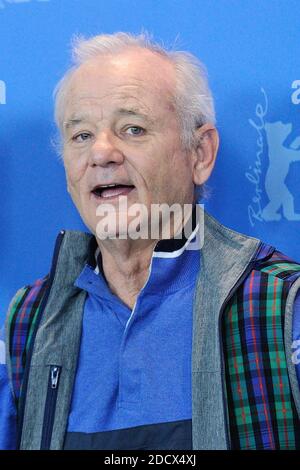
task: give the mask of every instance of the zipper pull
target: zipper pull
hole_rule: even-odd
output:
[[[56,389],[57,388],[60,372],[60,367],[56,366],[52,366],[51,369],[51,387],[52,389]]]

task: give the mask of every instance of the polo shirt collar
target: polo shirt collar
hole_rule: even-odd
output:
[[[181,233],[181,236],[177,238],[165,239],[159,240],[155,246],[153,254],[154,257],[162,257],[162,258],[179,256],[185,249],[197,231],[197,208],[195,204],[191,215]],[[90,241],[88,249],[88,253],[87,264],[94,269],[97,274],[100,272],[103,273],[101,253],[95,236],[93,236]]]

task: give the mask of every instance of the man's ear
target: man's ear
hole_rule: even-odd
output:
[[[207,123],[195,130],[194,162],[193,165],[193,183],[196,185],[202,185],[207,181],[213,170],[219,145],[219,137],[218,132],[214,125],[210,123]]]

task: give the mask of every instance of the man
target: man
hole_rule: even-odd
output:
[[[5,400],[1,420],[3,446],[25,449],[277,449],[300,447],[300,396],[291,346],[298,333],[299,306],[295,300],[300,284],[300,266],[261,241],[230,231],[205,213],[204,220],[204,240],[199,239],[202,212],[198,210],[197,195],[212,172],[218,148],[218,135],[214,123],[213,101],[202,68],[190,54],[176,52],[169,53],[142,37],[119,33],[79,42],[74,51],[76,62],[56,89],[56,119],[61,132],[63,157],[69,193],[91,234],[63,231],[58,236],[49,275],[18,292],[11,303],[7,317],[6,358],[14,399],[9,395],[7,378],[2,378],[2,395]],[[160,215],[155,220],[154,209],[161,205],[168,208],[176,206],[167,221]],[[14,418],[18,415],[17,438],[14,437]]]

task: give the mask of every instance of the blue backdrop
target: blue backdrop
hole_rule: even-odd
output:
[[[217,122],[221,138],[221,146],[215,171],[209,183],[211,195],[205,207],[222,222],[237,230],[262,238],[299,260],[300,198],[299,188],[300,152],[300,58],[299,54],[300,34],[300,0],[32,0],[0,0],[0,146],[1,168],[0,251],[0,326],[3,321],[9,300],[18,288],[47,273],[57,232],[62,228],[85,230],[65,188],[64,170],[51,145],[51,139],[55,134],[52,115],[52,90],[68,66],[71,36],[80,33],[87,36],[123,30],[136,33],[146,29],[165,44],[171,46],[176,38],[178,48],[190,50],[206,64],[216,102]]]

